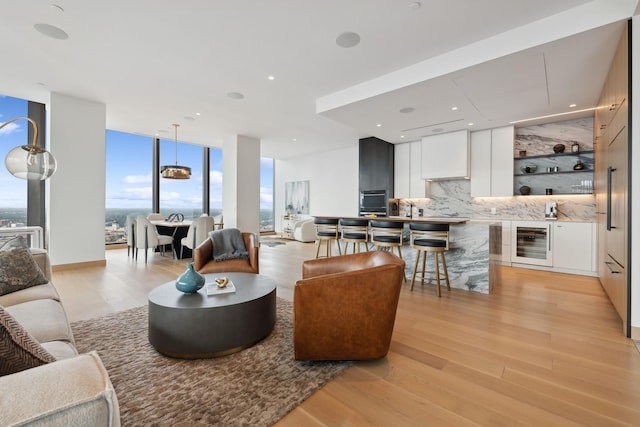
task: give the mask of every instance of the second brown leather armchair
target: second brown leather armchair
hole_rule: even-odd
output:
[[[307,261],[303,262],[303,278],[296,283],[294,290],[294,352],[296,360],[364,360],[384,357],[389,349],[401,287],[403,282],[405,263],[398,257],[385,251],[374,251]]]
[[[194,251],[194,269],[202,274],[226,272],[242,272],[259,274],[259,260],[258,256],[259,246],[255,234],[246,232],[242,232],[242,236],[245,246],[249,254],[249,259],[232,259],[218,262],[213,259],[213,246],[212,239],[208,238],[201,243]]]

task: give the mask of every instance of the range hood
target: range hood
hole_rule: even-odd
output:
[[[428,180],[438,180],[469,179],[470,173],[470,134],[468,130],[454,132],[424,137],[422,139],[422,149],[421,178]]]

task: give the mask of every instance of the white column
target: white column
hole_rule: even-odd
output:
[[[244,232],[260,233],[260,139],[235,134],[233,137],[225,139],[223,143],[223,216],[225,228],[237,228]]]
[[[48,140],[50,149],[57,161],[57,172],[49,179],[48,192],[48,211],[49,249],[53,266],[59,265],[101,261],[105,261],[105,152],[106,108],[104,104],[55,93],[51,93],[48,115]]]

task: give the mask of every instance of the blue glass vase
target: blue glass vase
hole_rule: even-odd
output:
[[[187,270],[183,274],[179,276],[176,282],[176,288],[180,291],[186,293],[194,293],[203,287],[205,283],[205,279],[203,275],[196,271],[193,263],[187,264]]]

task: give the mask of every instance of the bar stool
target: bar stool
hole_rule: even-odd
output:
[[[424,285],[425,275],[425,270],[427,254],[431,251],[434,255],[434,261],[437,285],[437,296],[441,297],[440,267],[439,258],[442,260],[442,266],[446,281],[447,290],[451,291],[445,256],[445,252],[449,250],[449,224],[431,223],[410,223],[410,246],[416,250],[416,258],[411,285],[411,291],[413,289],[421,253],[423,256],[421,278],[422,285]]]
[[[319,258],[319,253],[322,242],[326,243],[326,257],[331,257],[333,242],[335,241],[338,247],[339,254],[341,255],[341,250],[338,242],[339,236],[339,230],[338,226],[339,220],[336,218],[315,218],[314,222],[316,229],[316,241],[317,247],[316,258]]]
[[[361,244],[365,244],[365,251],[368,251],[368,231],[369,220],[365,219],[340,219],[341,233],[341,238],[345,243],[344,254],[347,254],[347,250],[350,243],[351,243],[353,252],[355,253],[357,247],[357,253],[360,253]]]
[[[375,220],[370,220],[371,230],[371,240],[378,250],[382,248],[393,252],[393,248],[397,248],[399,257],[402,258],[401,247],[403,243],[403,239],[404,223],[401,221]]]

